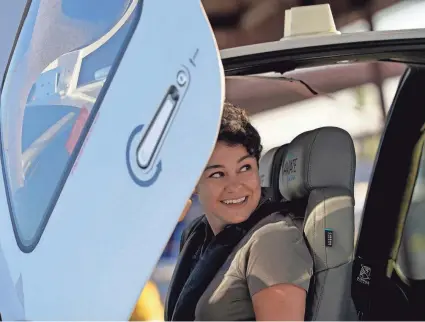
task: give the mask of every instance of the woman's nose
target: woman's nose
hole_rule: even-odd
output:
[[[226,191],[229,192],[238,192],[238,190],[242,187],[242,183],[240,179],[236,176],[232,176],[231,178],[229,175],[228,180],[226,187]]]

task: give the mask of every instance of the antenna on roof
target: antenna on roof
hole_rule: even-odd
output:
[[[281,40],[289,38],[309,36],[336,35],[341,34],[336,28],[331,9],[329,4],[322,4],[316,5],[294,7],[285,11],[285,21],[284,36]]]

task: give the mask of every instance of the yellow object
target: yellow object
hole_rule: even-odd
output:
[[[154,282],[148,281],[143,290],[137,302],[129,321],[150,321],[154,320],[159,321],[164,321],[164,309],[163,305],[161,301],[159,292]],[[186,203],[185,207],[179,219],[179,223],[184,219],[192,204],[192,201],[189,199]]]
[[[154,320],[159,321],[164,321],[164,309],[163,305],[161,301],[159,292],[154,282],[148,281],[144,288],[142,292],[131,316],[129,321],[150,321]]]

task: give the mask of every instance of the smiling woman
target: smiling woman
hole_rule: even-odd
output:
[[[302,234],[290,217],[283,212],[272,210],[271,202],[261,188],[258,165],[262,149],[260,136],[247,117],[245,111],[226,102],[223,111],[220,130],[215,148],[205,169],[196,187],[196,191],[205,214],[192,222],[183,234],[180,257],[171,282],[165,310],[165,320],[304,320],[305,304],[312,271],[312,260]]]
[[[223,109],[222,123],[216,146],[196,189],[212,230],[216,234],[220,232],[225,225],[239,223],[246,220],[258,205],[261,193],[258,169],[258,163],[262,148],[259,134],[248,121],[247,116],[243,110],[235,108],[227,102]]]

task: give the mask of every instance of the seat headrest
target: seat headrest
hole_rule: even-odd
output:
[[[356,162],[356,158],[353,141],[350,135],[344,130],[334,127],[324,127],[299,134],[288,146],[286,156],[284,160],[281,164],[281,168],[279,179],[279,188],[280,192],[285,199],[290,200],[303,198],[308,196],[311,191],[318,188],[327,188],[334,187],[345,188],[354,194],[354,182]]]
[[[278,150],[278,146],[269,150],[260,158],[259,165],[259,173],[261,181],[261,186],[264,187],[271,187],[271,180],[273,163],[276,152]]]
[[[281,194],[279,190],[279,176],[281,169],[281,165],[286,155],[288,144],[286,144],[279,147],[276,147],[268,151],[260,160],[259,170],[260,174],[261,182],[261,186],[269,189],[271,196],[274,201],[280,201],[283,199]]]

